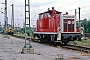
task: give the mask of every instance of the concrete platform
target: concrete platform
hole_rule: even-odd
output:
[[[24,46],[24,39],[20,39],[13,37],[8,38],[10,39],[6,38],[3,38],[3,35],[0,34],[0,60],[90,60],[90,56],[83,56],[81,53],[75,52],[70,51],[59,48],[53,47],[50,46],[37,43],[31,42],[32,46],[34,49],[34,54],[21,54],[23,46]],[[75,58],[75,56],[79,57],[80,58]],[[74,59],[72,57],[73,55]],[[62,59],[63,58],[65,59]]]

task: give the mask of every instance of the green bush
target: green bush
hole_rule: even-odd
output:
[[[33,34],[30,32],[26,32],[27,35],[30,36]]]

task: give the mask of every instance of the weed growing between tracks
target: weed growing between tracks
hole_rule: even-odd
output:
[[[76,41],[74,42],[78,45],[86,46],[90,47],[90,39],[89,39],[85,37],[84,38],[83,37],[81,41]]]

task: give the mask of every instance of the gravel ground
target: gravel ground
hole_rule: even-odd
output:
[[[46,45],[33,42],[31,42],[31,44],[34,49],[34,54],[21,54],[23,46],[24,46],[24,39],[19,39],[14,37],[10,37],[10,39],[6,38],[3,38],[3,35],[0,34],[0,60],[61,60],[57,58],[59,57],[57,56],[61,57],[58,55],[63,55],[64,60],[74,60],[72,59],[77,60],[90,60],[90,56],[83,56],[81,53],[73,51],[74,52],[68,51],[70,50],[65,50],[63,49],[50,46]]]

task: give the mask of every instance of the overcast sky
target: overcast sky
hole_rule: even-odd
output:
[[[55,9],[64,13],[67,12],[70,14],[74,14],[75,10],[76,9],[77,9],[77,13],[78,11],[78,7],[81,7],[81,19],[87,18],[88,20],[90,17],[90,0],[30,0],[31,14],[32,25],[31,23],[32,26],[35,25],[36,19],[38,18],[38,14],[42,12],[47,11],[48,8],[52,9],[51,8],[51,7],[55,7]],[[13,3],[14,4],[15,20],[16,25],[17,27],[19,23],[19,26],[23,26],[24,14],[24,4],[25,6],[24,0],[7,0],[8,4],[8,20],[10,21],[8,21],[11,25],[11,6],[9,6]],[[3,25],[4,23],[4,15],[0,13],[0,23],[1,21]],[[2,4],[0,4],[0,11],[3,11],[4,13],[4,5]],[[0,0],[0,3],[4,3],[4,0]],[[78,17],[78,13],[77,14]]]

